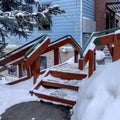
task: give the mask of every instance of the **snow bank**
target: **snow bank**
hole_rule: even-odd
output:
[[[97,61],[102,60],[105,58],[105,53],[102,51],[100,51],[96,50],[96,59]]]
[[[120,113],[119,115],[120,107],[120,72],[119,74],[120,59],[119,61],[112,63],[110,63],[105,66],[101,69],[97,69],[94,73],[94,74],[91,78],[83,80],[79,90],[79,96],[76,104],[73,109],[73,114],[71,119],[74,120],[120,120]]]

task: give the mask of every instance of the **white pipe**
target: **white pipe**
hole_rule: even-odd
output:
[[[82,25],[83,27],[82,22],[82,16],[83,18],[82,11],[83,11],[82,8],[83,10],[82,4],[82,0],[80,0],[80,44],[82,48],[82,37],[83,39],[82,34],[83,28]]]

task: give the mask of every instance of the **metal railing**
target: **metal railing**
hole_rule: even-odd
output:
[[[24,58],[27,59],[28,55],[34,50],[36,46],[44,41],[46,37],[47,37],[49,36],[45,34],[40,38],[39,39],[39,40],[33,44],[33,46],[24,54]]]
[[[84,57],[84,53],[87,47],[90,43],[93,37],[94,37],[107,34],[114,32],[115,32],[115,31],[120,29],[120,27],[118,27],[110,29],[97,32],[93,32],[88,39],[86,43],[82,49],[80,55],[81,59],[82,58]]]
[[[50,44],[53,44],[61,41],[65,39],[66,38],[71,38],[80,49],[81,51],[82,49],[80,45],[79,45],[71,35],[66,35],[58,39],[51,42]]]
[[[45,35],[43,35],[39,37],[23,45],[18,48],[11,51],[12,52],[7,53],[4,55],[0,57],[0,59],[6,57],[8,57],[15,52],[18,51],[23,48],[31,44],[32,44],[37,41],[42,37]]]

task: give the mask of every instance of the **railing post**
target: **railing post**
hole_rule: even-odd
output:
[[[88,76],[89,78],[92,74],[95,68],[95,57],[94,59],[95,56],[94,51],[90,50],[89,51],[89,64],[88,68],[89,66],[88,71]]]
[[[113,57],[113,61],[115,61],[119,59],[120,59],[120,34],[115,34],[114,37],[114,46]]]
[[[57,49],[54,49],[54,65],[60,64],[59,63],[59,48],[55,48]]]
[[[38,58],[32,65],[31,70],[32,68],[33,80],[33,84],[35,84],[39,75],[40,75],[40,58]]]
[[[31,68],[29,66],[26,70],[28,79],[29,78],[32,77],[31,72]]]
[[[22,78],[23,73],[22,75],[23,71],[23,67],[21,63],[20,65],[19,63],[17,71],[19,79],[21,76]]]
[[[78,63],[78,51],[76,50],[74,50],[74,63]]]
[[[84,58],[80,58],[78,64],[79,69],[82,70],[84,69]]]

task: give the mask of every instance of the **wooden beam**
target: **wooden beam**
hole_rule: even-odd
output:
[[[32,68],[33,80],[33,84],[35,84],[39,75],[40,75],[40,59],[38,58],[32,65],[33,67]]]
[[[19,79],[21,76],[22,78],[23,68],[22,64],[19,64],[18,66],[18,70],[17,71]]]
[[[30,46],[23,48],[20,50],[11,54],[10,56],[7,56],[7,58],[4,58],[0,60],[0,63],[3,64],[8,64],[8,63],[17,59],[23,56],[25,53],[32,45],[28,45]]]
[[[115,42],[114,41],[114,34],[109,34],[111,35],[105,35],[97,37],[96,39],[99,39],[100,45],[105,45],[111,43]],[[94,42],[95,44],[95,41]]]
[[[79,54],[81,50],[80,49],[76,43],[70,38],[66,38],[66,39],[59,41],[58,42],[54,44],[50,44],[48,47],[44,52],[45,53],[46,53],[60,47],[66,45],[67,44],[71,44],[74,48],[75,49],[78,51]]]
[[[85,58],[81,58],[79,59],[78,68],[81,70],[83,70],[89,59],[89,52],[87,52],[85,56],[83,57]]]
[[[63,79],[72,80],[81,80],[87,76],[86,74],[80,74],[74,73],[70,73],[58,71],[51,71],[53,70],[49,71],[49,75],[50,74],[55,77]]]
[[[95,64],[94,59],[95,61],[94,56],[94,51],[90,50],[89,51],[89,62],[88,73],[88,77],[90,77],[93,73],[95,66]]]
[[[28,78],[31,78],[32,76],[31,72],[31,68],[29,67],[26,69]]]
[[[42,79],[35,87],[34,89],[38,90],[41,85],[42,87]]]
[[[27,76],[23,77],[22,77],[17,80],[16,80],[12,82],[6,84],[8,85],[13,85],[24,81],[29,80],[29,77]]]
[[[0,72],[2,72],[8,69],[4,67],[1,67],[0,70]]]
[[[46,81],[42,81],[42,85],[45,86],[51,87],[62,88],[73,90],[78,91],[79,87],[78,86],[68,85],[63,84],[59,83],[55,83]]]
[[[80,58],[78,64],[78,68],[81,70],[85,69],[84,68],[84,58]]]
[[[12,61],[7,64],[7,65],[11,65],[15,66],[22,63],[24,61],[24,57],[19,57],[21,58],[17,58],[17,59]]]
[[[86,54],[84,58],[79,59],[79,63],[78,66],[80,70],[83,70],[88,61],[89,61],[88,72],[88,77],[90,77],[95,69],[95,52],[91,50],[89,50]]]
[[[32,91],[29,93],[36,95],[37,97],[49,100],[62,103],[67,104],[73,106],[76,104],[76,101],[69,100],[56,97],[48,95],[37,93],[36,93]]]
[[[39,57],[40,57],[40,56],[45,50],[48,46],[50,42],[50,41],[49,37],[48,39],[44,40],[42,43],[37,46],[37,49],[33,49],[35,50],[29,55],[27,59],[24,60],[24,67],[26,68],[33,64],[34,61]]]
[[[57,49],[54,49],[54,65],[60,64],[59,63],[59,48],[55,48]]]
[[[78,51],[76,50],[74,50],[74,63],[78,63]]]

